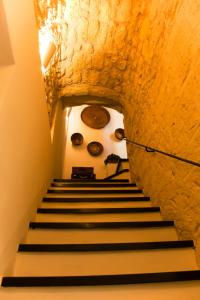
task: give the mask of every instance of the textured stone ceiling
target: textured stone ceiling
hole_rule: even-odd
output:
[[[127,69],[130,50],[133,39],[132,23],[133,4],[133,0],[70,0],[66,1],[52,0],[35,0],[36,13],[38,22],[40,29],[46,27],[51,30],[53,37],[57,44],[57,49],[59,54],[50,67],[50,72],[53,76],[54,84],[56,80],[60,96],[83,95],[88,95],[105,97],[119,101],[121,94],[124,74]],[[48,86],[52,86],[48,77]],[[49,69],[46,75],[49,76]]]
[[[164,31],[170,26],[179,5],[182,1],[164,0],[157,1],[153,0],[43,0],[36,0],[36,12],[40,29],[44,26],[50,29],[56,44],[58,54],[51,65],[51,71],[54,83],[56,78],[56,86],[59,91],[59,96],[84,95],[90,95],[110,98],[119,101],[128,95],[127,87],[129,87],[131,82],[135,82],[139,87],[144,81],[143,77],[150,72],[152,78],[148,78],[148,82],[145,82],[145,88],[148,88],[154,75],[153,71],[158,61],[158,49],[161,54],[164,35]]]
[[[132,0],[106,0],[100,1],[78,0],[68,2],[64,16],[65,22],[67,23],[66,32],[63,32],[63,42],[61,52],[62,59],[61,68],[61,74],[64,75],[60,81],[61,95],[80,94],[91,94],[111,98],[118,99],[122,90],[123,74],[127,68],[129,52],[132,41],[132,32],[130,32],[130,25],[131,14],[133,10]]]
[[[123,103],[129,101],[134,97],[134,101],[141,97],[141,93],[145,96],[148,92],[162,68],[161,62],[163,57],[163,53],[167,44],[166,38],[171,35],[175,21],[181,13],[182,8],[187,19],[187,10],[194,6],[194,9],[198,9],[198,1],[194,0],[190,6],[186,0],[147,0],[35,0],[36,12],[38,22],[40,29],[46,28],[51,31],[54,41],[57,46],[57,52],[54,56],[46,73],[47,89],[47,96],[50,107],[60,96],[87,95],[104,97],[116,100]]]

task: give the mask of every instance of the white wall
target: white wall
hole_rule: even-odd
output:
[[[13,53],[12,51],[10,39],[8,30],[6,17],[5,12],[5,11],[2,0],[0,0],[0,41],[0,65],[9,65],[14,63]]]
[[[107,176],[106,168],[104,164],[104,161],[109,154],[113,153],[118,155],[123,158],[127,158],[126,145],[125,141],[119,141],[115,138],[114,133],[115,129],[119,128],[124,127],[123,122],[123,115],[116,111],[110,108],[106,108],[110,114],[110,122],[102,129],[93,129],[89,127],[83,123],[80,116],[82,111],[87,105],[83,105],[81,106],[73,107],[71,112],[69,116],[67,136],[67,143],[66,148],[64,169],[63,178],[71,178],[71,174],[72,166],[90,166],[95,168],[96,178],[103,178]],[[103,144],[104,150],[102,154],[97,157],[93,157],[88,153],[87,148],[87,144],[92,141],[97,141]],[[72,146],[71,139],[71,135],[76,132],[80,132],[84,138],[84,143],[80,146]]]
[[[0,189],[1,193],[0,208],[0,274],[7,274],[9,265],[15,253],[17,243],[23,238],[31,213],[46,189],[47,184],[50,177],[50,168],[51,148],[50,133],[47,114],[43,82],[40,70],[39,52],[37,46],[37,32],[35,24],[33,1],[21,0],[20,3],[15,0],[0,0],[0,7],[2,13],[2,2],[4,7],[4,20],[3,24],[4,32],[1,32],[2,38],[0,42],[10,46],[10,58],[6,57],[1,43],[0,46],[0,56],[2,60],[0,66]]]
[[[52,148],[53,152],[52,158],[53,166],[53,178],[62,178],[64,163],[65,152],[66,140],[66,122],[65,124],[66,118],[66,111],[63,109],[61,100],[57,102],[57,103],[55,115],[53,125],[51,131]]]

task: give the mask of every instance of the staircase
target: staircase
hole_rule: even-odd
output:
[[[65,299],[65,295],[73,299],[117,299],[133,299],[133,295],[137,295],[137,299],[198,299],[200,272],[196,264],[193,241],[179,241],[173,221],[163,220],[158,207],[153,206],[149,197],[144,196],[143,191],[134,184],[124,179],[119,180],[115,179],[107,182],[101,180],[89,181],[54,180],[49,188],[38,209],[34,220],[30,222],[30,226],[25,242],[20,244],[11,276],[3,277],[0,295],[11,295],[14,287],[22,287],[23,295],[29,295],[34,291],[29,287],[35,287],[41,298],[45,293],[49,294],[48,299]],[[48,290],[44,287],[52,287]],[[72,290],[73,285],[77,287]]]

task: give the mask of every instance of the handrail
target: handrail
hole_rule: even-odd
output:
[[[140,147],[145,148],[146,151],[149,152],[156,152],[170,157],[184,162],[195,166],[200,167],[200,163],[190,160],[180,157],[176,155],[165,152],[155,148],[144,145],[137,142],[133,141],[130,140],[125,137],[122,139],[126,140],[127,143],[134,144]]]
[[[108,181],[113,178],[117,176],[123,174],[121,173],[129,172],[129,169],[123,169],[110,175],[104,178],[105,181]]]
[[[120,156],[113,154],[112,154],[108,155],[108,156],[104,162],[105,166],[106,165],[109,163],[117,163],[116,170],[114,173],[104,178],[104,180],[108,180],[125,172],[129,172],[129,169],[124,169],[120,170],[122,162],[125,161],[129,160],[127,159],[121,158]]]
[[[121,165],[121,158],[119,158],[117,165],[117,167],[115,173],[118,173],[120,171]]]

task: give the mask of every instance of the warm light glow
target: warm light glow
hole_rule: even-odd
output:
[[[64,15],[64,19],[66,22],[70,21],[70,16],[71,8],[72,0],[68,0],[66,3],[66,5]]]
[[[66,109],[66,115],[68,118],[70,114],[72,109],[73,108],[69,107],[67,108]]]
[[[64,110],[65,116],[65,125],[66,137],[67,135],[68,130],[69,116],[71,112],[72,108],[68,107]]]
[[[56,47],[53,41],[51,34],[46,27],[43,27],[39,32],[39,38],[40,50],[40,54],[42,65],[42,71],[45,72],[45,70],[53,55],[55,53]]]

